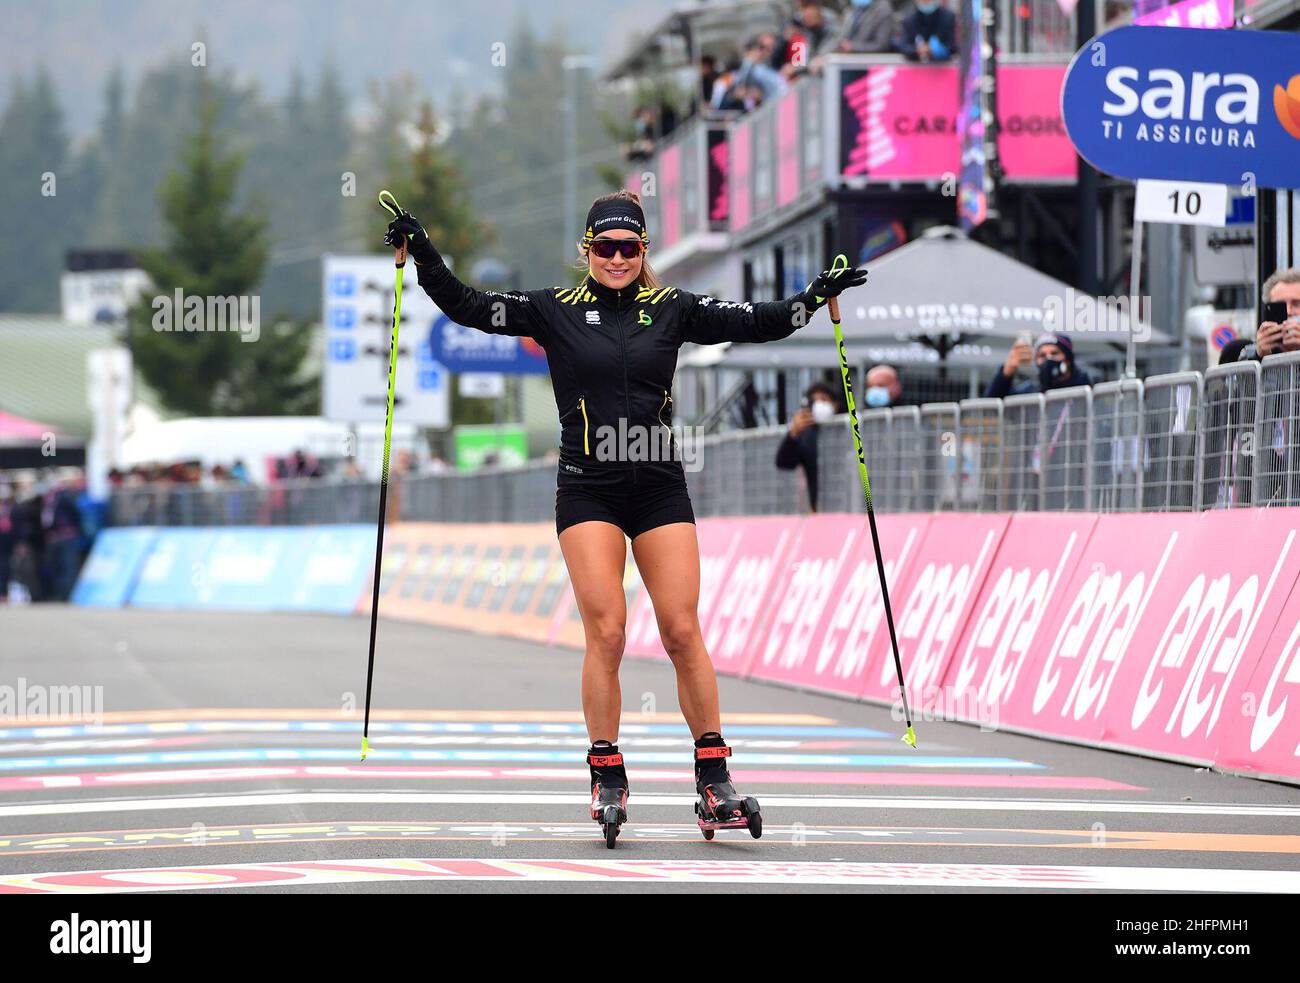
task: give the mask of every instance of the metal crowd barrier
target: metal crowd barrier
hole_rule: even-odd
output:
[[[861,411],[860,428],[876,510],[884,512],[951,511],[1174,511],[1300,504],[1300,352],[1254,362],[1062,390],[1047,393]],[[116,525],[223,525],[375,522],[379,489],[375,483],[298,480],[270,487],[154,485],[116,490],[110,502],[109,522]],[[812,506],[804,472],[777,470],[774,461],[787,429],[781,426],[689,438],[701,467],[686,472],[696,516],[788,514],[806,511]],[[556,462],[538,460],[523,467],[399,476],[391,484],[389,514],[408,521],[529,522],[554,520]],[[816,480],[819,512],[862,512],[864,505],[850,431],[844,415],[818,429]]]

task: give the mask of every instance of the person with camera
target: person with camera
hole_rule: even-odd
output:
[[[1276,271],[1264,282],[1261,292],[1264,302],[1262,309],[1262,321],[1257,330],[1254,341],[1242,346],[1237,361],[1258,360],[1269,355],[1300,350],[1300,266]]]

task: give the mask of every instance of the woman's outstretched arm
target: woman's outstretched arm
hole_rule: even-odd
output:
[[[699,344],[713,344],[729,341],[734,342],[759,343],[784,339],[810,321],[814,313],[831,297],[866,281],[866,269],[841,268],[820,273],[805,290],[783,300],[757,303],[719,301],[711,297],[691,294],[685,291],[678,291],[679,300],[684,306],[682,317],[683,341]]]
[[[409,243],[409,253],[416,265],[418,283],[441,310],[455,322],[493,334],[532,338],[545,348],[546,306],[551,291],[479,291],[462,282],[453,275],[417,220],[407,212],[391,222],[385,241],[394,246],[398,236],[405,236]]]

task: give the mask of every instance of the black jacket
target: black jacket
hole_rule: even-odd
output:
[[[532,338],[545,350],[561,425],[560,468],[574,475],[609,469],[636,469],[646,465],[625,455],[619,426],[647,428],[642,433],[656,433],[672,424],[672,387],[679,347],[684,343],[761,342],[785,339],[810,318],[818,305],[804,292],[781,301],[757,303],[724,302],[671,287],[611,289],[587,277],[580,286],[512,292],[478,291],[457,280],[439,257],[417,265],[419,284],[441,310],[457,323],[495,334]]]
[[[1014,377],[1008,377],[999,368],[984,392],[984,398],[1000,398],[1010,395],[1016,395],[1051,391],[1042,389],[1036,379],[1013,387]],[[1068,380],[1052,389],[1094,385],[1094,381],[1088,372],[1077,364],[1072,367],[1072,371]]]
[[[943,60],[948,60],[956,55],[956,18],[953,12],[945,8],[941,7],[928,14],[915,9],[903,19],[898,44],[899,50],[910,58],[915,59],[915,44],[918,37],[928,40],[932,37],[937,37],[947,50],[947,54]]]
[[[798,467],[803,467],[808,491],[810,511],[816,512],[818,495],[818,425],[814,423],[806,428],[796,437],[787,432],[777,449],[775,464],[778,469],[793,470]]]

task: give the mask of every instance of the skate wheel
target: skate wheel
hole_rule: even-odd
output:
[[[762,832],[762,820],[761,813],[755,812],[748,817],[749,822],[748,827],[751,836],[756,839],[761,838]]]
[[[702,829],[702,833],[703,837],[706,841],[712,841],[715,835],[714,830],[710,829]]]

